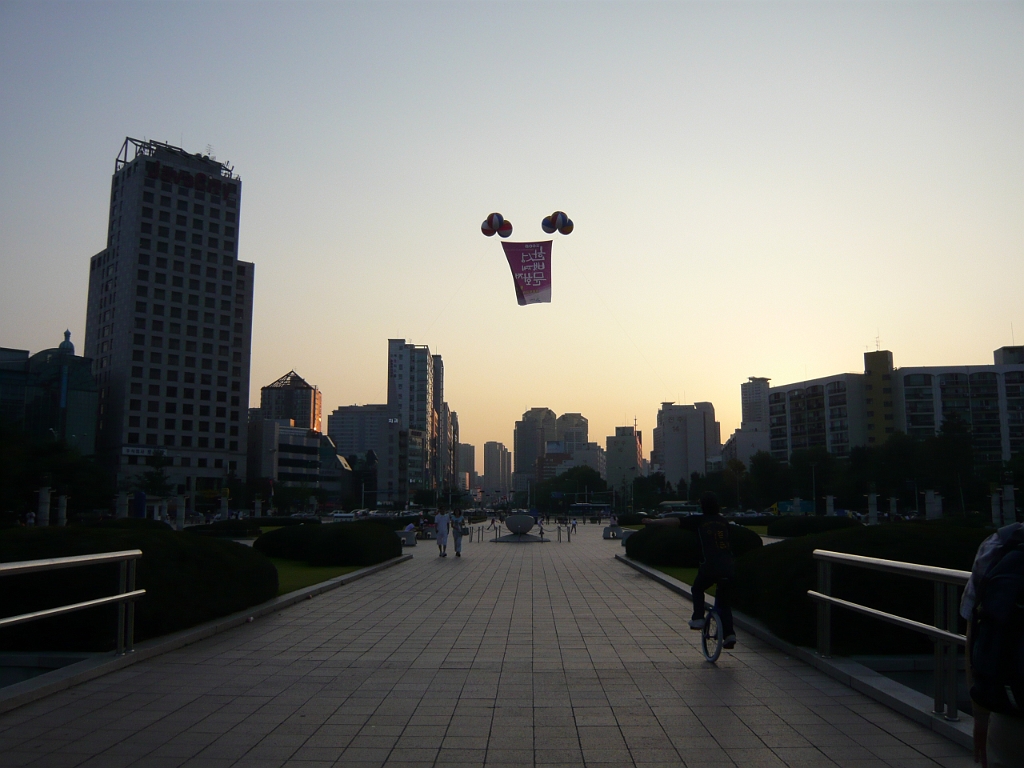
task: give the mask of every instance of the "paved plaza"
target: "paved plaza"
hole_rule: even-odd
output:
[[[81,685],[0,716],[0,766],[197,767],[325,768],[329,766],[624,766],[957,766],[974,765],[966,750],[740,631],[738,646],[712,667],[699,654],[698,634],[685,628],[691,603],[613,559],[620,542],[601,540],[599,526],[583,526],[570,544],[465,544],[465,557],[440,559],[430,541],[411,549],[414,559],[249,624]]]

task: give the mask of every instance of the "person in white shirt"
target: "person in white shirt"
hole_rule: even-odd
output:
[[[436,537],[440,557],[447,557],[446,551],[450,520],[450,516],[448,513],[438,510],[434,518]]]
[[[463,533],[463,526],[465,522],[465,517],[461,511],[456,511],[450,514],[450,520],[452,532],[454,540],[455,557],[461,557]]]

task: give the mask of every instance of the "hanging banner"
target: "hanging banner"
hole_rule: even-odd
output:
[[[551,252],[552,240],[539,242],[523,243],[501,242],[514,279],[518,304],[551,303]]]

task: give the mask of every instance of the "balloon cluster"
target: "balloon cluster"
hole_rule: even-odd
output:
[[[568,235],[572,232],[574,227],[573,223],[564,212],[558,211],[543,219],[541,225],[544,232],[550,234],[556,231],[564,235]]]
[[[481,230],[484,235],[490,237],[497,233],[502,238],[507,238],[513,233],[513,225],[499,213],[491,213],[483,222],[481,226]]]

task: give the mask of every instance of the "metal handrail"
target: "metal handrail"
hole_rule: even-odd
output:
[[[807,595],[818,603],[817,613],[818,623],[817,641],[819,655],[828,658],[831,654],[831,606],[841,607],[927,636],[933,641],[935,658],[935,685],[934,710],[937,714],[945,712],[945,719],[958,721],[957,698],[957,651],[959,646],[966,646],[966,637],[954,631],[958,625],[958,587],[965,585],[971,576],[971,572],[815,549],[812,556],[818,561],[818,590],[808,590]],[[831,568],[834,563],[929,580],[934,583],[934,625],[926,624],[831,596]]]
[[[903,562],[816,549],[813,553],[815,559],[843,564],[859,566],[867,569],[925,578],[934,581],[965,586],[972,573],[967,571]]]
[[[145,589],[136,589],[136,571],[137,561],[143,554],[141,550],[136,549],[96,554],[0,563],[0,576],[34,573],[76,567],[118,562],[120,566],[118,594],[0,619],[0,628],[14,626],[36,620],[53,617],[91,608],[116,603],[118,607],[117,632],[117,651],[119,655],[134,651],[134,623],[135,601],[147,594]]]

